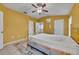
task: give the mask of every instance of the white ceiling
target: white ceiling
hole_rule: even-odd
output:
[[[39,14],[35,12],[36,13],[32,13],[33,9],[34,11],[35,9],[32,5],[31,3],[4,3],[3,5],[11,9],[15,10],[19,12],[24,13],[24,11],[26,11],[28,15],[32,16],[33,17],[40,18],[44,16],[48,16],[53,15],[55,16],[60,15],[68,15],[70,12],[73,6],[73,4],[69,3],[46,3],[46,5],[45,9],[49,11],[46,13],[47,12],[43,12],[40,16]]]

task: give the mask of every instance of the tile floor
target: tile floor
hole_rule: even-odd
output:
[[[44,55],[42,53],[34,49],[30,49],[32,48],[30,46],[24,47],[23,44],[25,43],[22,42],[18,44],[14,44],[6,46],[2,49],[0,51],[0,55]]]
[[[13,45],[10,45],[6,46],[2,49],[0,51],[0,55],[21,55],[21,52]]]
[[[23,54],[26,55],[43,55],[43,54],[35,49],[34,49],[29,46],[25,47],[25,45],[24,47],[22,41],[21,43],[17,45],[18,50]]]

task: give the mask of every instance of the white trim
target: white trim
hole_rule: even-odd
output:
[[[0,13],[0,49],[4,48],[3,47],[3,18],[4,14],[1,10]]]
[[[71,30],[72,20],[72,16],[70,16],[69,19],[69,37],[71,37]]]
[[[27,39],[28,38],[23,38],[25,39],[14,40],[16,41],[9,42],[5,44],[4,45],[4,46],[17,43],[23,41]]]

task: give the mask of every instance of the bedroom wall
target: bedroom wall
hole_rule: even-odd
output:
[[[44,24],[44,33],[50,33],[50,34],[54,33],[54,20],[59,19],[64,19],[64,34],[67,35],[68,35],[68,22],[69,16],[49,16],[45,17],[41,18],[40,17],[39,22],[43,22]],[[46,22],[46,19],[49,18],[51,19],[51,21],[48,25]],[[52,27],[49,27],[50,26]]]
[[[72,15],[72,34],[71,32],[73,39],[74,37],[74,39],[79,45],[79,4],[75,4],[70,15],[71,17]]]
[[[27,40],[28,34],[27,35],[28,31],[28,20],[31,18],[28,16],[26,16],[22,14],[15,11],[9,9],[5,7],[1,4],[0,5],[0,12],[1,10],[4,14],[4,19],[3,20],[4,24],[3,22],[4,28],[4,35],[3,36],[4,40],[4,44],[5,44],[15,41],[22,40]],[[25,38],[26,38],[27,39],[25,39]]]

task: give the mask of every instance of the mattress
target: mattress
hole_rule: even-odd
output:
[[[61,35],[55,35],[47,34],[41,33],[43,34],[34,35],[29,37],[29,41],[31,42],[35,42],[42,45],[46,46],[50,48],[54,48],[54,49],[66,52],[72,54],[79,54],[79,48],[77,47],[77,43],[71,38],[67,36]]]

